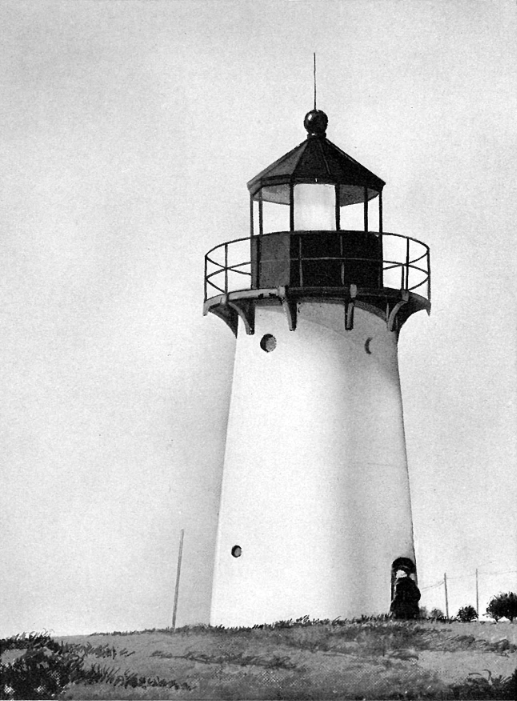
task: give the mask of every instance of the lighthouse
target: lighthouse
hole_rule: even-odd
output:
[[[322,619],[348,618],[385,613],[389,610],[395,568],[403,563],[416,579],[412,516],[397,349],[400,330],[413,313],[430,309],[430,254],[427,245],[411,237],[383,231],[383,180],[327,139],[328,117],[316,108],[305,116],[306,139],[249,181],[250,235],[221,243],[206,254],[204,313],[216,314],[237,337],[221,492],[210,621],[212,625],[247,626],[307,616]]]

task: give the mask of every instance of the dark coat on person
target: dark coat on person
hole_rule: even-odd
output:
[[[408,576],[396,580],[394,595],[389,612],[396,618],[403,619],[413,619],[418,617],[419,613],[419,602],[421,595],[416,583]]]

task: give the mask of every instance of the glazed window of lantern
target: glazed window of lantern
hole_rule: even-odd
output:
[[[294,187],[294,230],[336,230],[336,198],[335,185],[327,184],[302,183],[298,184]]]

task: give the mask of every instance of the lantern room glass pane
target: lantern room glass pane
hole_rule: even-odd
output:
[[[294,226],[295,230],[336,230],[335,190],[335,186],[328,184],[308,184],[305,183],[294,186]]]
[[[264,234],[289,230],[290,218],[289,206],[264,201],[263,204],[263,232]]]
[[[260,219],[259,212],[260,206],[258,200],[252,200],[252,224],[251,228],[254,235],[258,235],[260,232]]]
[[[340,229],[345,230],[360,231],[364,231],[364,204],[362,201],[361,203],[340,207]],[[373,228],[369,223],[369,231]],[[370,214],[371,206],[369,209],[369,221],[370,219]]]

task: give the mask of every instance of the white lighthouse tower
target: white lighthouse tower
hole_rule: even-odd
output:
[[[212,625],[246,626],[305,616],[334,619],[386,613],[390,604],[394,566],[403,562],[416,574],[410,497],[397,352],[399,330],[412,313],[430,309],[429,247],[412,238],[382,231],[382,190],[386,183],[326,139],[327,116],[315,109],[305,116],[306,140],[247,183],[251,198],[251,236],[220,244],[205,256],[205,313],[212,312],[225,321],[237,337],[235,363],[225,455],[211,611]]]

